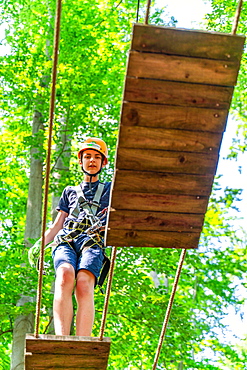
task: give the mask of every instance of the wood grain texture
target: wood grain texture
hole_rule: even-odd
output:
[[[26,341],[25,368],[26,370],[39,369],[49,369],[53,368],[58,369],[102,369],[106,370],[110,347],[110,338],[104,338],[101,342],[98,338],[86,337],[60,336],[48,335],[41,335],[37,338],[30,334],[26,334]]]
[[[111,211],[108,218],[106,245],[181,248],[193,248],[197,247],[217,165],[222,136],[224,130],[241,59],[245,38],[241,36],[169,28],[138,24],[134,26],[132,44],[128,63],[118,142],[114,188],[111,194]]]
[[[240,62],[245,40],[245,36],[225,34],[225,33],[207,32],[174,28],[168,28],[156,26],[135,24],[133,28],[133,36],[131,50],[148,51],[158,53],[196,57],[229,61],[235,61]]]
[[[200,236],[200,233],[170,232],[151,231],[128,230],[123,228],[121,229],[113,229],[107,230],[107,237],[108,245],[113,245],[119,247],[150,247],[173,248],[186,248],[190,249],[197,248]]]
[[[102,369],[100,370],[106,369],[107,359],[103,358],[96,354],[94,359],[92,356],[88,356],[64,354],[46,354],[44,355],[36,354],[33,355],[26,355],[26,369],[30,370],[53,369],[63,369],[78,370],[76,369],[85,370],[95,370]]]
[[[216,168],[218,157],[217,155],[194,153],[177,152],[169,151],[126,148],[120,147],[118,150],[116,165],[116,169],[131,170],[154,171],[174,173],[192,174],[209,175],[214,176]]]
[[[119,210],[110,213],[110,223],[112,229],[116,229],[139,230],[154,231],[158,230],[161,232],[167,231],[186,232],[201,232],[202,227],[204,218],[204,214],[197,214],[173,213],[159,212],[153,211],[149,212],[145,211],[137,211]]]
[[[238,72],[238,62],[215,60],[200,58],[195,58],[161,54],[147,53],[133,51],[130,52],[127,72],[127,76],[133,77],[163,80],[205,84],[225,86],[233,86],[236,84]]]
[[[170,105],[150,104],[123,101],[121,123],[125,126],[134,126],[151,127],[173,129],[180,129],[197,131],[224,132],[228,113],[227,110],[201,108],[193,107],[182,107]]]
[[[211,154],[218,154],[220,144],[223,135],[220,133],[200,132],[183,130],[167,129],[144,127],[139,127],[125,126],[121,125],[119,133],[119,147],[127,148],[146,149],[151,149],[173,151],[189,152]]]
[[[138,192],[128,191],[130,192],[119,190],[116,187],[112,195],[111,205],[112,209],[116,209],[119,210],[123,209],[127,210],[146,211],[167,212],[193,213],[204,214],[207,208],[208,198],[207,196],[203,196],[171,194],[144,193]]]
[[[233,91],[233,87],[223,87],[210,85],[194,84],[188,83],[153,80],[133,78],[127,77],[125,86],[124,99],[125,101],[149,103],[154,104],[164,104],[181,106],[192,107],[228,109],[230,105]]]
[[[114,186],[119,191],[163,194],[184,195],[205,196],[209,196],[211,192],[211,188],[213,180],[212,176],[177,174],[173,173],[151,172],[136,171],[122,170],[118,170],[116,174]]]

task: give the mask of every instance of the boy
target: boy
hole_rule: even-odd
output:
[[[79,162],[84,173],[84,179],[79,187],[68,186],[64,189],[57,208],[58,214],[52,226],[45,234],[45,245],[53,241],[57,244],[53,249],[52,255],[56,272],[55,289],[53,307],[54,323],[56,335],[69,335],[73,316],[72,294],[74,290],[77,303],[76,328],[76,335],[83,336],[91,336],[94,319],[94,289],[101,270],[104,256],[102,249],[102,239],[99,228],[90,233],[86,232],[97,219],[92,214],[94,209],[95,214],[103,214],[100,225],[103,231],[106,217],[104,213],[109,204],[110,187],[111,183],[106,183],[102,185],[99,181],[98,177],[101,170],[108,163],[108,152],[106,144],[103,140],[96,138],[88,138],[83,144],[78,154]],[[84,223],[85,225],[84,229],[77,228]]]

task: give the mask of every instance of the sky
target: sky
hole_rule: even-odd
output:
[[[199,24],[202,20],[205,14],[211,12],[211,7],[207,0],[156,0],[156,4],[160,7],[165,6],[171,16],[174,16],[178,22],[176,27],[183,28],[197,28]]]

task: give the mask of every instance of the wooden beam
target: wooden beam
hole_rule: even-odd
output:
[[[26,369],[35,370],[41,370],[45,369],[47,370],[54,369],[87,370],[91,370],[106,369],[106,367],[101,367],[104,360],[101,356],[99,357],[95,356],[92,362],[92,355],[86,356],[76,354],[70,355],[68,350],[66,354],[51,354],[39,355],[41,354],[26,355]]]
[[[174,248],[197,248],[199,239],[200,237],[200,233],[170,232],[151,231],[128,230],[123,228],[121,229],[113,229],[107,230],[107,245],[113,245],[119,247],[129,247],[133,246],[138,247],[151,247]]]
[[[235,61],[240,62],[241,58],[241,52],[244,46],[245,37],[240,35],[233,35],[224,33],[208,32],[194,30],[190,30],[174,28],[168,28],[157,26],[147,26],[138,24],[134,24],[131,50],[134,50],[159,53],[196,57],[211,59],[216,59],[228,61]]]
[[[120,191],[147,193],[182,195],[210,196],[211,188],[213,180],[213,176],[178,174],[174,173],[148,172],[140,171],[118,170],[116,173],[114,187]]]
[[[187,107],[183,107],[171,105],[149,104],[135,102],[131,102],[123,101],[121,121],[122,125],[126,126],[151,127],[173,129],[180,129],[198,131],[221,132],[225,131],[225,127],[228,113],[228,109],[222,110],[216,108],[212,109],[207,108]]]
[[[127,76],[133,77],[164,80],[171,81],[178,81],[192,83],[196,83],[225,86],[233,86],[236,84],[238,72],[238,62],[234,61],[226,61],[201,58],[194,58],[170,55],[146,53],[131,51],[129,56],[129,60],[127,72]]]
[[[157,149],[161,150],[202,153],[214,154],[218,153],[222,137],[222,133],[213,133],[207,132],[167,129],[144,127],[138,127],[126,126],[121,125],[119,136],[119,147],[142,149]]]
[[[75,370],[80,369],[84,370],[93,369],[106,369],[109,354],[110,344],[110,338],[103,338],[103,342],[96,338],[90,337],[68,336],[42,335],[37,338],[30,334],[26,334],[26,341],[25,368],[26,370],[57,369],[73,369]]]
[[[125,86],[124,101],[141,102],[155,104],[161,104],[196,107],[215,109],[215,108],[224,109],[229,109],[233,91],[233,87],[223,87],[210,85],[206,85],[186,83],[165,81],[159,80],[139,79],[127,77]]]
[[[154,171],[174,173],[209,175],[215,176],[215,174],[218,157],[217,153],[213,155],[214,154],[205,153],[207,154],[173,151],[168,151],[160,150],[124,148],[120,146],[118,150],[118,154],[116,162],[116,168],[126,170],[139,170],[141,167],[143,171]]]
[[[208,198],[207,196],[203,196],[171,194],[143,193],[138,192],[118,190],[117,188],[112,192],[111,206],[113,210],[116,209],[134,210],[147,211],[166,212],[195,213],[201,214],[205,214],[207,208]]]
[[[202,227],[204,218],[204,214],[196,214],[172,213],[152,211],[151,212],[143,211],[139,211],[119,210],[115,212],[111,212],[110,219],[111,229],[121,229],[123,228],[127,230],[139,230],[154,231],[158,230],[162,232],[166,231],[193,232],[201,232]]]

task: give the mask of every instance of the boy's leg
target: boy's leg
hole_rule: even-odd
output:
[[[80,270],[77,275],[75,292],[76,296],[77,304],[76,327],[76,335],[83,336],[91,336],[92,328],[94,320],[94,295],[95,277],[90,271],[86,270]]]
[[[78,261],[77,270],[76,288],[75,290],[78,306],[76,324],[76,334],[84,336],[91,336],[92,328],[94,320],[94,288],[100,273],[104,257],[102,249],[98,246],[95,245],[87,249],[83,250],[80,257]]]
[[[68,263],[63,263],[57,268],[56,272],[55,289],[53,305],[54,324],[55,330],[56,335],[70,335],[71,324],[73,316],[73,312],[72,295],[74,287],[75,277],[75,271],[72,265]]]
[[[58,335],[70,335],[71,324],[73,316],[73,308],[72,297],[73,291],[75,284],[75,274],[77,259],[76,253],[71,246],[66,243],[62,243],[55,247],[52,254],[54,265],[56,272],[55,289],[53,307],[54,321],[55,333]]]

